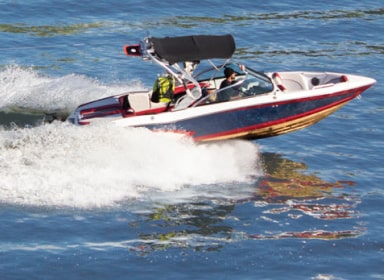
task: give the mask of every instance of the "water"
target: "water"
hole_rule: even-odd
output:
[[[381,0],[312,3],[295,0],[272,2],[246,0],[235,2],[207,1],[193,2],[151,1],[13,1],[0,1],[0,222],[0,279],[275,279],[384,279],[383,201],[383,102],[384,6]],[[320,70],[362,74],[376,79],[378,83],[332,116],[307,129],[274,138],[251,142],[237,141],[200,145],[174,135],[152,133],[144,129],[120,129],[108,126],[76,127],[60,122],[40,126],[42,114],[53,112],[65,116],[81,103],[127,90],[149,88],[160,69],[156,65],[124,56],[122,46],[139,40],[149,33],[154,36],[233,33],[237,44],[236,59],[263,71],[288,70]]]

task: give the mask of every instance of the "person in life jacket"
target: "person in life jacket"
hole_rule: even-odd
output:
[[[152,96],[151,97],[151,101],[154,102],[158,103],[160,102],[165,103],[169,103],[172,101],[174,92],[175,85],[173,77],[172,78],[169,74],[168,76],[159,76],[154,83],[153,88]]]

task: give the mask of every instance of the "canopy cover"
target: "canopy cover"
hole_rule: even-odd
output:
[[[156,54],[162,59],[167,61],[171,64],[179,62],[205,60],[203,59],[221,58],[226,59],[232,56],[236,48],[234,39],[232,35],[229,34],[225,35],[199,35],[175,37],[170,37],[158,38],[152,37],[151,39]]]

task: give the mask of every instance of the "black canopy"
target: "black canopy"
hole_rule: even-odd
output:
[[[171,64],[179,62],[190,61],[196,61],[214,58],[224,58],[222,59],[230,58],[233,54],[236,48],[234,38],[229,34],[227,35],[201,35],[174,37],[156,38],[152,37],[151,40],[153,44],[155,52],[160,58],[166,60]]]

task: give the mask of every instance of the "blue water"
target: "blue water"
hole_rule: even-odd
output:
[[[94,1],[46,0],[20,1],[2,0],[0,7],[0,279],[384,279],[383,172],[383,148],[384,4],[382,0],[354,1],[223,1]],[[122,50],[124,44],[135,43],[148,34],[160,36],[233,33],[237,44],[235,59],[262,71],[301,70],[333,71],[360,74],[374,78],[379,82],[364,94],[318,124],[294,133],[253,142],[236,141],[201,146],[170,135],[154,134],[142,129],[120,129],[108,126],[76,127],[58,121],[48,125],[39,125],[43,112],[69,113],[80,103],[132,89],[149,88],[160,69],[156,65],[125,56]]]

